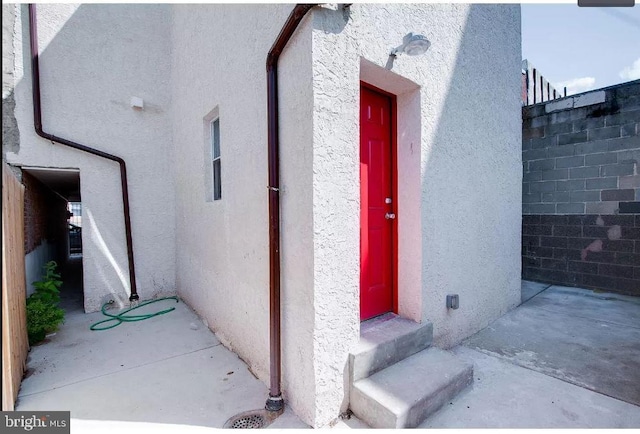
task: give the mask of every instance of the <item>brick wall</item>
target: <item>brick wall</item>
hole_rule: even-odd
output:
[[[522,270],[525,279],[636,295],[640,294],[640,79],[625,84],[523,108],[523,219]]]
[[[25,187],[24,219],[25,227],[25,254],[28,254],[41,244],[45,240],[52,242],[64,241],[66,221],[66,202],[61,198],[55,194],[34,177],[25,171],[22,172],[22,182]]]

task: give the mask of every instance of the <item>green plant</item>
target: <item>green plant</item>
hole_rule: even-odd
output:
[[[27,301],[27,327],[29,342],[32,345],[45,339],[47,333],[55,331],[60,324],[64,321],[64,312],[61,308],[33,297],[29,297]]]
[[[59,291],[62,283],[60,274],[56,272],[57,264],[55,261],[50,261],[43,266],[45,272],[41,280],[34,282],[35,292],[26,300],[27,327],[29,342],[32,345],[45,339],[47,333],[55,331],[60,324],[64,322],[64,311],[57,306],[60,300]]]

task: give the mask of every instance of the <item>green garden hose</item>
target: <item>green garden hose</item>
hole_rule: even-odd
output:
[[[124,322],[130,322],[141,321],[173,311],[175,307],[170,308],[153,313],[136,315],[125,315],[129,312],[147,305],[164,300],[175,300],[177,304],[179,301],[177,296],[171,296],[147,301],[139,304],[139,305],[129,308],[117,314],[110,314],[106,312],[106,308],[115,302],[112,300],[104,304],[101,310],[103,314],[109,318],[95,323],[90,326],[90,330],[97,331],[105,330],[113,328]],[[102,324],[108,323],[110,322],[114,322],[116,323],[105,327],[96,327]]]

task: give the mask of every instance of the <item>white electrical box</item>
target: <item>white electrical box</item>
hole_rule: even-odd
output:
[[[144,107],[144,102],[142,98],[138,97],[131,97],[131,106],[132,108],[143,109]]]

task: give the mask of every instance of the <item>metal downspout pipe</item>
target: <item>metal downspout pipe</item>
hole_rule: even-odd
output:
[[[280,297],[280,216],[279,193],[279,150],[278,81],[277,64],[280,55],[307,12],[318,4],[298,4],[293,9],[268,54],[266,64],[267,73],[268,125],[268,183],[269,207],[270,310],[270,391],[265,408],[270,411],[281,411],[284,407],[281,391],[281,332]],[[130,301],[139,299],[136,288],[129,204],[125,161],[121,158],[72,141],[57,137],[44,131],[42,126],[39,67],[35,5],[30,3],[29,8],[34,120],[35,131],[39,136],[54,142],[117,162],[120,166],[125,225],[131,292]]]
[[[126,162],[121,158],[108,153],[44,132],[42,124],[40,82],[39,55],[37,36],[37,31],[36,8],[35,4],[29,4],[29,26],[33,104],[34,120],[34,127],[37,134],[41,137],[50,141],[101,157],[118,163],[120,167],[120,173],[124,214],[124,218],[128,260],[129,276],[131,291],[129,301],[135,301],[139,299],[135,278],[135,270],[131,223],[126,170]]]
[[[298,26],[308,11],[318,4],[297,4],[292,11],[268,54],[266,64],[267,73],[268,127],[268,184],[269,206],[269,253],[270,275],[270,391],[265,408],[270,411],[280,412],[285,407],[281,392],[281,323],[280,300],[280,227],[279,182],[279,127],[278,104],[278,77],[277,66],[279,57]]]

